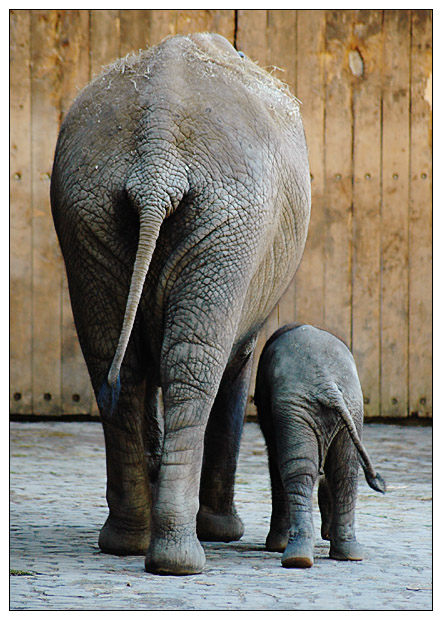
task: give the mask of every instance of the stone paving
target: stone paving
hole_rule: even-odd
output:
[[[155,576],[145,573],[143,557],[114,557],[100,553],[97,544],[98,532],[106,517],[104,446],[101,425],[93,422],[55,422],[11,423],[10,473],[11,504],[10,513],[10,610],[389,610],[432,610],[432,429],[428,427],[407,427],[373,424],[364,426],[364,442],[377,468],[387,481],[388,491],[384,497],[368,488],[361,472],[357,516],[358,538],[365,548],[365,559],[361,562],[338,562],[328,558],[328,543],[321,541],[319,513],[315,499],[315,520],[317,535],[314,566],[310,569],[284,569],[280,563],[280,554],[266,552],[264,544],[268,529],[271,507],[266,453],[259,427],[253,422],[246,423],[237,475],[236,504],[247,529],[241,541],[228,544],[204,543],[207,563],[203,574],[183,577]]]

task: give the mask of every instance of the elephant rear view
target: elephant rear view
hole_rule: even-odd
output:
[[[206,562],[200,540],[237,541],[244,529],[233,502],[234,478],[257,333],[294,275],[304,250],[310,211],[310,179],[306,144],[298,103],[283,85],[233,48],[224,38],[213,33],[170,37],[157,46],[114,63],[82,91],[63,122],[57,144],[51,184],[51,199],[54,222],[65,262],[76,329],[100,409],[106,444],[108,518],[98,537],[101,550],[115,554],[146,554],[145,569],[155,573],[184,574],[201,572]],[[158,406],[161,389],[164,407]]]
[[[322,474],[319,480],[318,499],[322,519],[321,534],[323,539],[330,540],[330,558],[341,560],[363,560],[363,550],[355,536],[355,512],[357,493],[358,459],[361,463],[368,485],[378,492],[385,493],[385,483],[375,470],[360,438],[363,424],[363,398],[356,367],[352,354],[342,341],[328,332],[308,325],[290,324],[279,329],[268,340],[262,352],[258,366],[255,397],[259,422],[267,444],[272,491],[272,512],[270,529],[266,542],[266,548],[271,551],[283,551],[282,564],[286,567],[308,568],[313,565],[314,533],[312,517],[312,493],[318,474]]]

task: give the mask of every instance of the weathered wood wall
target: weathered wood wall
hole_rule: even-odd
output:
[[[329,328],[351,345],[358,365],[364,392],[367,416],[424,417],[432,416],[432,286],[431,282],[432,222],[432,104],[431,91],[432,51],[432,13],[426,10],[10,10],[11,199],[10,346],[11,411],[16,414],[59,415],[97,412],[73,325],[64,270],[50,214],[49,191],[51,166],[59,124],[77,93],[102,66],[131,51],[155,44],[167,35],[197,31],[218,31],[263,67],[277,66],[276,75],[288,83],[301,102],[310,154],[312,185],[312,214],[308,242],[300,270],[261,334],[259,348],[277,326],[296,319]]]

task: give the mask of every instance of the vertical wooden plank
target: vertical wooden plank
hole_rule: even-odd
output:
[[[432,416],[432,14],[431,10],[412,10],[411,90],[410,201],[409,226],[409,278],[409,407],[411,415],[425,417]]]
[[[194,32],[215,32],[224,36],[233,44],[235,36],[235,16],[233,10],[212,10],[207,9],[203,10],[178,10],[177,15],[176,30],[177,34],[188,34]]]
[[[289,86],[291,92],[296,96],[296,73],[297,57],[296,53],[297,33],[297,10],[269,10],[267,22],[267,40],[268,42],[267,61],[270,65],[270,71],[274,66],[274,75]]]
[[[325,326],[351,346],[351,267],[352,211],[352,98],[348,51],[351,47],[353,10],[339,10],[326,12],[326,65],[325,70],[326,82],[325,139],[325,195],[326,205],[324,225],[326,229],[325,237],[324,320]]]
[[[209,10],[177,10],[177,34],[187,35],[193,32],[205,32],[209,30]]]
[[[33,272],[32,288],[33,296],[33,352],[32,361],[33,383],[33,414],[59,414],[61,407],[61,301],[62,261],[52,221],[49,198],[50,175],[54,150],[58,131],[60,110],[59,103],[60,99],[59,86],[60,63],[57,47],[59,20],[59,12],[54,10],[33,10],[31,14],[32,104],[32,158]]]
[[[261,67],[267,68],[268,60],[268,46],[267,25],[268,15],[266,10],[237,10],[237,19],[236,48],[244,53],[252,60],[258,62]],[[257,342],[252,373],[252,379],[249,393],[254,394],[256,373],[259,356],[270,332],[277,326],[278,322],[277,314],[278,310],[277,307],[260,331]],[[248,414],[254,414],[253,408],[249,407]]]
[[[80,90],[88,83],[90,76],[89,37],[89,10],[63,10],[60,15],[59,36],[60,41],[59,54],[61,63],[60,88],[61,114],[63,118]],[[62,292],[62,355],[61,359],[62,409],[62,414],[90,414],[93,400],[92,390],[87,370],[78,341],[73,320],[66,275],[63,269]]]
[[[267,27],[268,41],[268,63],[278,68],[274,70],[274,75],[288,85],[292,93],[296,95],[296,46],[297,14],[296,10],[269,10]],[[269,322],[267,338],[277,327],[295,321],[295,283],[293,279],[280,301],[277,308]]]
[[[267,46],[266,62],[268,71],[273,72],[277,78],[286,81],[294,93],[296,58],[296,11],[290,10],[268,10],[266,24]],[[262,336],[267,340],[280,325],[294,320],[294,281],[289,286],[284,296],[267,319]]]
[[[156,10],[151,10],[151,18],[150,41],[149,40],[150,45],[155,45],[162,41],[165,37],[177,34],[177,10]]]
[[[258,62],[261,67],[267,68],[268,58],[268,45],[267,28],[268,10],[240,10],[237,11],[237,24],[236,47],[238,50],[242,51],[252,60]]]
[[[324,247],[325,225],[324,221],[325,199],[324,142],[325,104],[324,78],[325,40],[325,12],[321,10],[299,10],[297,24],[297,85],[296,96],[301,100],[301,113],[303,118],[308,148],[311,177],[312,207],[307,242],[303,257],[295,278],[296,310],[296,320],[322,326],[324,325]]]
[[[10,412],[28,414],[32,412],[32,236],[32,219],[30,199],[31,191],[31,94],[30,68],[30,10],[10,10],[10,74],[11,78],[10,99],[10,260]]]
[[[90,26],[89,10],[66,10],[60,11],[59,40],[60,80],[61,80],[60,91],[61,119],[62,120],[80,91],[90,80],[89,30]]]
[[[354,44],[349,57],[353,78],[354,155],[353,224],[353,292],[352,315],[352,348],[363,389],[366,416],[380,416],[380,220],[381,198],[381,123],[382,17],[382,11],[370,10],[355,11]]]
[[[120,48],[119,44],[120,34],[120,12],[116,9],[109,9],[103,10],[99,9],[95,9],[90,12],[91,25],[90,34],[91,77],[98,75],[104,67],[120,57]]]
[[[91,77],[98,75],[101,71],[103,67],[111,63],[120,57],[120,11],[116,9],[111,9],[107,10],[90,10],[90,71]],[[92,415],[98,415],[98,408],[94,397],[92,398],[91,411]],[[79,393],[73,392],[72,396]]]
[[[382,111],[383,117],[383,134],[382,145],[383,165],[381,235],[382,256],[381,355],[381,411],[384,416],[406,416],[408,409],[408,379],[407,375],[408,357],[408,213],[409,191],[409,153],[410,17],[408,10],[386,10],[384,14],[384,51],[383,55],[384,83]]]
[[[131,9],[127,10],[120,10],[120,55],[124,56],[131,52],[137,52],[142,49],[145,49],[149,44],[151,24],[151,11],[143,9]]]
[[[208,26],[208,30],[223,35],[233,46],[235,41],[235,10],[220,9],[218,10],[209,10],[208,12],[210,15]]]

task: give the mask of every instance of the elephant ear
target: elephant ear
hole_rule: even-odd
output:
[[[138,245],[122,327],[117,347],[108,375],[99,392],[97,400],[102,412],[111,415],[116,408],[121,388],[120,377],[120,371],[134,323],[145,280],[148,272],[162,223],[166,216],[165,210],[152,207],[143,210],[140,214],[140,228]]]

